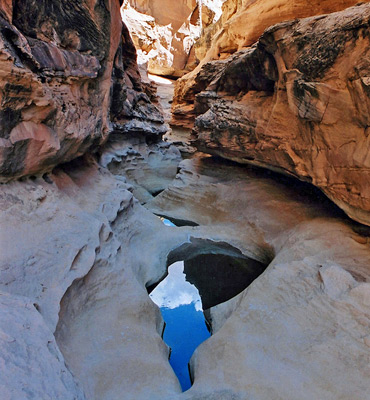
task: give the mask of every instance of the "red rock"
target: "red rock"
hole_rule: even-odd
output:
[[[279,22],[339,11],[358,3],[358,0],[345,0],[338,2],[327,0],[313,0],[308,3],[303,0],[257,0],[253,1],[247,0],[240,1],[234,0],[227,0],[222,6],[222,15],[219,21],[214,25],[209,26],[202,34],[201,38],[195,45],[196,58],[201,62],[194,70],[177,81],[173,106],[173,117],[172,124],[182,126],[184,122],[189,126],[191,125],[192,113],[188,106],[194,104],[195,94],[200,92],[196,89],[198,77],[204,65],[210,61],[219,59],[223,60],[243,48],[253,45],[267,28]],[[184,119],[185,113],[189,116]]]
[[[203,78],[198,83],[198,87],[208,87],[196,96],[195,107],[201,114],[195,124],[196,143],[200,150],[240,162],[261,166],[287,174],[316,185],[352,218],[365,224],[370,224],[370,168],[369,145],[370,107],[369,76],[370,72],[370,36],[369,32],[370,4],[364,4],[341,12],[278,24],[266,30],[256,45],[246,50],[242,50],[226,61],[215,61],[203,70]]]
[[[117,0],[109,0],[102,4],[85,0],[67,5],[57,0],[49,1],[22,0],[1,2],[0,12],[0,181],[6,181],[24,176],[50,171],[55,165],[69,161],[104,143],[112,128],[111,121],[115,123],[114,127],[128,131],[136,118],[142,121],[152,121],[142,128],[141,134],[161,135],[165,130],[160,112],[143,92],[136,63],[136,53],[128,33],[121,20],[120,10],[121,2]],[[141,109],[133,113],[134,108]]]

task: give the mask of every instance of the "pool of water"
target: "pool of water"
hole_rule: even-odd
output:
[[[200,296],[196,287],[187,281],[184,272],[184,262],[180,261],[171,265],[168,270],[168,275],[150,294],[151,299],[160,307],[164,321],[166,322],[163,339],[171,349],[170,359],[170,363],[179,380],[183,391],[189,389],[192,384],[188,368],[189,361],[195,349],[205,340],[210,336],[202,310],[202,305]]]
[[[192,384],[188,366],[191,357],[196,348],[205,340],[210,337],[203,311],[215,306],[228,300],[240,293],[254,281],[267,268],[267,263],[262,263],[246,256],[238,249],[224,242],[215,242],[211,240],[190,237],[189,241],[169,253],[167,261],[170,265],[168,269],[168,276],[159,284],[148,287],[151,299],[160,307],[165,324],[163,339],[171,349],[169,361],[177,376],[184,391],[190,388]],[[176,226],[176,221],[159,216],[164,224],[172,227]],[[211,331],[212,329],[211,313],[207,313]]]
[[[163,217],[160,217],[160,218],[162,221],[164,225],[169,226],[175,227],[176,225],[169,220]]]

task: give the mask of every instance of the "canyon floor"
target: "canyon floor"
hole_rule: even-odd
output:
[[[174,130],[164,142],[149,145],[117,136],[105,147],[99,162],[87,157],[59,167],[50,174],[7,184],[1,194],[1,225],[6,233],[3,237],[1,293],[0,342],[3,379],[8,384],[0,386],[3,399],[25,399],[32,395],[40,399],[181,399],[186,400],[313,399],[344,400],[369,398],[370,376],[370,229],[352,221],[318,190],[307,184],[262,169],[243,166],[193,151],[185,130]],[[162,340],[163,321],[159,310],[149,298],[147,288],[164,278],[169,264],[205,253],[224,255],[238,253],[265,264],[266,270],[237,296],[206,311],[212,325],[213,335],[197,349],[190,363],[195,384],[184,394],[168,362],[169,350]],[[158,216],[165,216],[182,226],[166,227]],[[170,85],[164,91],[162,102],[165,106],[171,93]]]

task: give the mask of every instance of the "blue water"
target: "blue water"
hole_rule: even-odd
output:
[[[176,227],[176,225],[169,220],[165,218],[161,217],[161,219],[164,224],[164,225],[169,226]]]
[[[204,316],[202,311],[196,311],[193,303],[186,305],[182,305],[173,309],[161,308],[162,315],[166,323],[166,327],[163,339],[171,349],[170,363],[180,382],[183,392],[191,387],[191,382],[188,368],[188,364],[193,353],[200,343],[207,339],[210,335],[205,323]]]
[[[191,382],[188,369],[188,363],[195,349],[205,340],[211,336],[206,326],[204,316],[202,311],[199,293],[195,286],[186,281],[183,271],[184,266],[183,262],[176,262],[169,267],[168,275],[153,291],[150,295],[152,299],[160,308],[164,319],[166,323],[163,339],[171,349],[170,363],[179,380],[183,391],[188,390],[191,386]]]

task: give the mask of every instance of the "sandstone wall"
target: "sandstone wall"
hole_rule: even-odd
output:
[[[196,0],[167,1],[159,0],[150,1],[146,0],[125,0],[122,9],[122,16],[130,31],[139,55],[139,63],[148,63],[148,71],[153,74],[177,77],[181,76],[195,68],[199,60],[195,55],[194,43],[200,37],[202,28],[212,25],[221,15],[221,6],[224,0],[204,0],[200,3]]]
[[[203,32],[202,36],[195,46],[196,57],[201,61],[196,69],[177,81],[173,106],[174,117],[171,124],[182,126],[186,125],[192,127],[195,116],[193,106],[194,96],[199,90],[197,83],[197,77],[203,65],[212,60],[225,59],[235,52],[256,42],[265,29],[279,22],[339,11],[358,3],[358,0],[351,0],[335,1],[327,0],[321,1],[315,0],[308,2],[301,0],[228,0],[222,6],[222,15],[219,21]]]
[[[3,148],[2,180],[25,177],[0,186],[0,399],[127,400],[273,399],[298,400],[366,399],[369,391],[370,337],[370,271],[369,230],[349,220],[310,187],[299,185],[263,170],[242,168],[204,155],[179,162],[179,151],[167,142],[147,144],[163,132],[162,116],[149,100],[154,94],[140,82],[134,47],[124,26],[115,25],[119,3],[111,1],[8,0],[1,2],[0,46],[0,129]],[[253,48],[236,53],[229,59],[205,64],[198,79],[197,112],[202,114],[197,123],[198,147],[240,161],[251,161],[273,168],[272,161],[279,162],[278,169],[308,179],[323,170],[331,183],[340,170],[357,185],[357,176],[366,179],[368,118],[369,7],[361,6],[341,14],[283,24],[270,29]],[[163,322],[159,310],[150,299],[146,290],[165,276],[170,258],[185,245],[199,241],[237,247],[241,253],[270,264],[263,275],[237,297],[208,311],[216,334],[200,347],[190,362],[195,385],[183,394],[168,361],[169,349],[162,340]],[[152,212],[183,222],[192,221],[191,226],[168,227]],[[355,165],[344,157],[351,148],[358,148]],[[307,164],[310,148],[317,148],[319,156]],[[99,148],[100,161],[88,154]],[[52,167],[85,153],[83,157]],[[139,194],[147,209],[138,203]]]
[[[141,86],[135,60],[136,54],[120,16],[120,0],[109,0],[102,4],[86,0],[76,3],[63,3],[56,0],[18,0],[1,2],[0,11],[0,181],[6,181],[10,179],[49,171],[57,164],[68,161],[94,149],[106,139],[111,129],[110,120],[125,126],[136,118],[157,123],[159,135],[163,120],[159,112],[152,107]]]
[[[243,163],[250,163],[295,176],[317,186],[352,218],[366,224],[370,224],[370,169],[369,146],[370,104],[370,71],[370,4],[364,4],[336,13],[278,24],[266,30],[256,45],[236,53],[229,59],[206,64],[197,78],[198,88],[205,90],[196,95],[195,112],[201,114],[195,122],[198,149]]]
[[[221,29],[214,38],[211,50],[211,56],[213,59],[218,58],[223,58],[244,47],[249,46],[256,42],[265,29],[277,23],[288,20],[333,12],[345,9],[358,3],[356,0],[343,0],[339,1],[325,0],[315,0],[308,2],[304,0],[237,0],[228,0],[223,6],[223,12]]]

